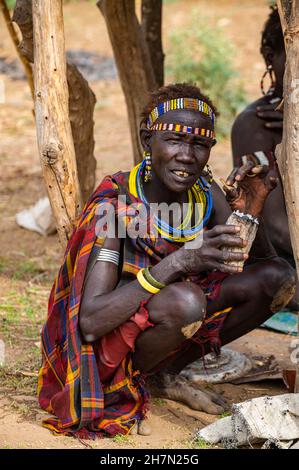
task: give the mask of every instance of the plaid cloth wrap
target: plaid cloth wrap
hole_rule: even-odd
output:
[[[102,384],[99,376],[93,344],[85,343],[80,333],[79,322],[79,312],[84,280],[89,257],[94,244],[102,245],[104,239],[96,236],[97,208],[106,202],[114,204],[117,216],[122,218],[127,227],[135,213],[130,214],[129,204],[141,202],[128,192],[124,173],[119,172],[113,175],[105,177],[88,201],[68,243],[63,263],[55,280],[49,297],[48,316],[41,335],[42,345],[42,366],[39,373],[38,386],[38,397],[41,408],[55,416],[44,421],[43,425],[58,434],[71,434],[84,438],[93,438],[105,435],[127,434],[137,421],[144,418],[149,397],[144,385],[144,379],[139,371],[133,371],[131,359],[129,354],[125,357],[112,380],[108,383]],[[122,275],[136,275],[140,268],[157,263],[164,257],[179,248],[183,244],[170,242],[161,238],[127,238],[125,242]],[[216,329],[213,319],[210,323],[212,329],[208,327],[209,321],[200,329],[198,338],[205,343],[210,338],[217,336],[225,318],[224,310],[216,322]],[[198,282],[202,285],[206,284],[207,295],[213,291],[216,283],[218,288],[224,277],[222,272],[218,280],[214,272],[213,289],[207,277]],[[126,195],[124,205],[119,204],[118,197],[121,193]]]

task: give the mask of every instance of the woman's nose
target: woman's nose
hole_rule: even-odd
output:
[[[189,162],[194,161],[195,156],[194,155],[194,151],[193,146],[189,144],[183,143],[180,147],[180,148],[177,154],[176,158],[180,160],[180,161],[184,161]]]

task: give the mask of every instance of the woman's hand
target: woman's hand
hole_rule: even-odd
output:
[[[283,112],[281,109],[277,109],[278,103],[273,104],[258,106],[256,109],[256,114],[259,118],[264,120],[265,121],[264,126],[268,129],[280,130],[281,131],[283,127]]]
[[[245,159],[243,156],[243,165],[233,170],[224,184],[223,188],[226,194],[227,200],[233,210],[238,210],[244,213],[250,214],[255,217],[259,217],[261,215],[265,201],[270,192],[276,187],[278,180],[275,163],[274,161],[269,163],[269,165],[261,165],[253,154],[251,155],[247,155]]]
[[[204,232],[201,246],[197,247],[192,243],[191,247],[189,248],[187,243],[184,248],[179,249],[176,253],[179,258],[180,265],[184,274],[192,274],[214,269],[229,273],[234,273],[241,272],[242,268],[226,264],[225,263],[229,261],[238,261],[247,259],[248,255],[241,252],[225,252],[220,249],[224,246],[242,248],[248,243],[238,236],[239,227],[230,225],[218,225]]]

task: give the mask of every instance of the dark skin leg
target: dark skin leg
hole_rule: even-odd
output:
[[[261,324],[274,313],[271,305],[276,293],[287,280],[294,282],[293,273],[285,261],[278,258],[273,260],[265,261],[245,267],[243,273],[230,276],[223,281],[219,297],[206,308],[210,314],[230,306],[235,305],[225,321],[220,337],[223,345],[227,344],[252,330]],[[181,323],[193,322],[193,316],[197,308],[204,308],[202,291],[195,285],[186,287],[184,283],[177,283],[171,287],[173,292],[161,291],[159,300],[157,295],[148,302],[149,317],[154,323],[158,322],[156,327],[148,329],[139,336],[136,342],[136,348],[133,358],[133,366],[145,373],[149,373],[158,369],[157,365],[170,353],[177,348],[186,338],[181,332]],[[203,405],[211,413],[219,413],[223,404],[213,394],[209,404],[196,387],[192,387],[182,379],[177,380],[173,375],[179,373],[185,366],[202,357],[203,351],[199,345],[190,341],[182,351],[174,355],[165,368],[153,377],[149,377],[149,386],[154,385],[154,393],[158,395],[184,402],[194,409],[202,409]],[[173,309],[172,302],[176,303],[176,319],[172,321]],[[205,353],[209,352],[209,348],[205,348]],[[169,374],[174,378],[169,380]],[[185,303],[185,309],[181,309]]]

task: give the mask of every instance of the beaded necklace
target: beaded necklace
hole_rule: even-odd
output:
[[[172,242],[184,242],[193,240],[197,237],[207,223],[210,217],[212,209],[212,196],[209,184],[205,182],[204,178],[200,177],[188,192],[188,208],[186,217],[178,227],[172,227],[155,214],[154,217],[154,227],[162,237]],[[142,161],[142,162],[134,167],[130,173],[129,178],[129,190],[134,196],[139,198],[145,205],[150,206],[145,196],[142,183],[144,174],[145,160]],[[190,221],[194,211],[194,206],[198,212],[195,215],[196,224],[190,229],[186,229]],[[193,203],[193,196],[195,201],[196,204]]]

